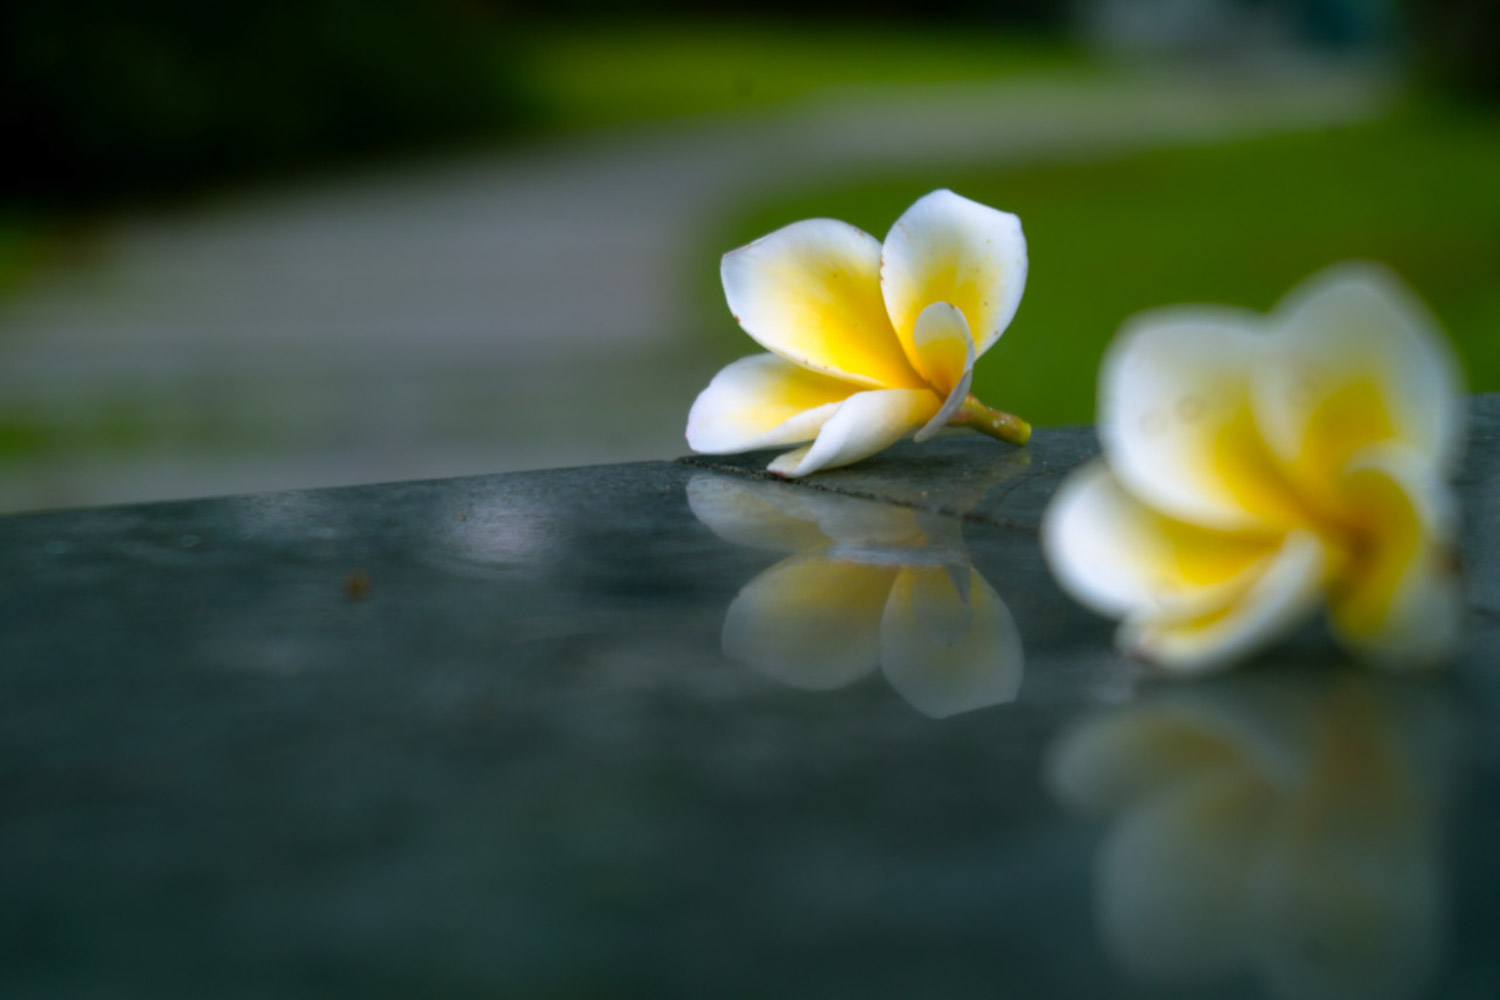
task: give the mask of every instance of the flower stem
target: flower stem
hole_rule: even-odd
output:
[[[973,395],[968,395],[949,424],[956,426],[966,426],[1003,441],[1018,445],[1025,445],[1031,434],[1030,424],[1018,417],[986,406]]]

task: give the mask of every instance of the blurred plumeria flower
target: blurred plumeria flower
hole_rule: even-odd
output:
[[[921,198],[895,223],[884,244],[852,225],[829,219],[799,221],[724,256],[720,273],[730,310],[748,334],[772,353],[746,357],[725,367],[696,399],[689,416],[686,440],[695,451],[720,454],[791,445],[803,445],[776,458],[768,469],[790,478],[853,463],[913,434],[921,442],[947,426],[967,426],[1015,444],[1025,444],[1031,428],[1021,419],[986,407],[969,393],[974,361],[996,342],[1012,320],[1023,293],[1027,271],[1026,246],[1019,219],[941,189]]]
[[[1459,370],[1443,335],[1392,275],[1371,265],[1342,264],[1319,274],[1289,295],[1269,317],[1227,309],[1185,307],[1148,313],[1128,322],[1101,367],[1098,420],[1104,457],[1073,474],[1060,488],[1043,522],[1043,546],[1063,587],[1098,612],[1122,619],[1121,646],[1174,672],[1218,670],[1247,657],[1326,604],[1334,634],[1361,657],[1388,668],[1434,665],[1448,655],[1459,639],[1463,603],[1453,554],[1457,511],[1447,482],[1462,448],[1465,414]]]
[[[1103,942],[1116,961],[1141,978],[1180,984],[1251,971],[1275,997],[1374,1000],[1424,995],[1441,957],[1446,893],[1441,852],[1447,781],[1457,749],[1451,706],[1443,694],[1411,680],[1335,670],[1238,676],[1159,692],[1134,705],[1113,709],[1069,727],[1049,753],[1047,778],[1055,796],[1074,810],[1108,819],[1095,870],[1096,915]]]
[[[694,514],[721,538],[741,546],[794,553],[744,586],[727,610],[721,639],[725,655],[787,685],[806,690],[832,690],[852,684],[880,668],[899,694],[922,714],[938,719],[1015,699],[1021,682],[1024,660],[1018,631],[1005,603],[968,561],[957,519],[859,499],[792,489],[787,486],[701,475],[690,480],[687,496]]]

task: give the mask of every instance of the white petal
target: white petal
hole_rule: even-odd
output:
[[[1277,536],[1209,531],[1166,517],[1145,506],[1128,493],[1100,460],[1075,471],[1058,489],[1043,518],[1041,536],[1043,550],[1058,581],[1073,597],[1097,612],[1114,617],[1186,607],[1197,607],[1217,599],[1212,595],[1240,592],[1275,552],[1281,540]]]
[[[918,316],[932,302],[948,302],[963,312],[973,333],[977,355],[982,355],[1008,327],[1020,303],[1027,276],[1027,251],[1020,221],[1015,215],[990,208],[946,190],[935,191],[918,200],[894,224],[884,243],[881,262],[881,280],[886,308],[909,357],[916,358],[913,335]]]
[[[938,395],[946,398],[935,416],[917,432],[914,439],[920,442],[929,439],[943,429],[961,406],[969,393],[976,354],[967,322],[962,312],[946,302],[935,302],[926,307],[919,316],[914,331],[914,345],[919,371]]]
[[[841,402],[859,390],[853,385],[803,369],[772,354],[759,354],[740,359],[723,368],[697,398],[690,411],[687,429],[688,446],[701,453],[721,454],[780,446],[813,439]]]
[[[939,408],[939,399],[928,390],[891,389],[861,392],[849,397],[825,423],[813,444],[778,457],[768,467],[770,471],[790,477],[800,477],[822,469],[850,464],[880,451],[921,427]]]
[[[918,386],[923,383],[909,364],[886,314],[880,291],[880,243],[854,226],[833,220],[819,219],[795,223],[723,256],[721,275],[728,304],[738,323],[761,345],[798,365],[866,387]]]
[[[1305,519],[1300,504],[1260,435],[1251,401],[1251,380],[1267,346],[1253,315],[1226,309],[1184,307],[1146,313],[1129,321],[1104,357],[1099,376],[1099,433],[1113,469],[1131,492],[1162,512],[1208,527],[1226,529],[1289,526]]]
[[[872,672],[878,664],[880,621],[896,569],[836,561],[819,552],[787,559],[762,573],[742,589],[727,610],[721,640],[725,655],[785,684],[805,690],[824,690],[842,687]]]
[[[1256,411],[1268,443],[1306,488],[1327,491],[1355,452],[1377,443],[1403,444],[1426,456],[1437,475],[1450,471],[1462,447],[1465,417],[1462,378],[1452,349],[1433,319],[1392,274],[1376,266],[1350,263],[1331,267],[1297,288],[1277,308],[1271,333],[1280,363],[1263,369],[1256,382]]]
[[[1355,456],[1340,483],[1343,505],[1352,518],[1361,542],[1331,611],[1331,622],[1338,636],[1373,664],[1392,669],[1434,666],[1452,654],[1461,640],[1464,605],[1461,585],[1451,548],[1455,531],[1454,501],[1426,455],[1405,447],[1377,446]]]
[[[963,404],[969,394],[972,380],[972,371],[967,371],[944,401],[938,411],[914,436],[914,441],[921,442],[931,439],[944,429]]]
[[[1121,626],[1119,641],[1121,647],[1176,674],[1203,674],[1226,669],[1250,657],[1309,617],[1322,597],[1329,557],[1322,541],[1310,532],[1289,532],[1276,555],[1253,573],[1244,589],[1219,591],[1212,603],[1133,616]]]
[[[799,467],[811,451],[812,445],[808,444],[779,455],[767,467],[767,471],[789,477],[795,477]]]
[[[942,567],[907,568],[896,578],[881,623],[881,666],[891,684],[911,705],[929,717],[940,718],[1014,700],[1022,681],[1023,655],[1019,634],[1008,608],[978,572],[965,565],[967,599]]]

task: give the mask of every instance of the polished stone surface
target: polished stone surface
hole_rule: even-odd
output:
[[[1379,677],[1344,666],[1316,627],[1236,676],[1188,684],[1157,682],[1110,650],[1111,626],[1070,603],[1048,577],[1035,541],[1041,508],[1063,474],[1095,450],[1086,431],[1042,432],[1027,453],[975,437],[944,438],[792,485],[757,475],[766,456],[605,467],[0,518],[0,996],[126,996],[887,997],[1491,997],[1499,992],[1500,696],[1500,397],[1479,399],[1464,477],[1472,645],[1453,669],[1434,677]]]

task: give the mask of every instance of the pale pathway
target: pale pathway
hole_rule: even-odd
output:
[[[134,218],[117,224],[91,259],[51,272],[0,309],[0,413],[83,439],[139,437],[127,446],[77,445],[50,457],[0,465],[0,509],[114,502],[671,456],[682,451],[681,428],[689,401],[720,363],[727,314],[702,315],[702,291],[718,264],[700,251],[706,225],[747,198],[781,186],[922,163],[1015,162],[1346,123],[1380,114],[1389,94],[1369,80],[1322,77],[1253,84],[1141,81],[1116,86],[1058,81],[846,97],[773,117],[590,137],[244,199],[176,217]]]

